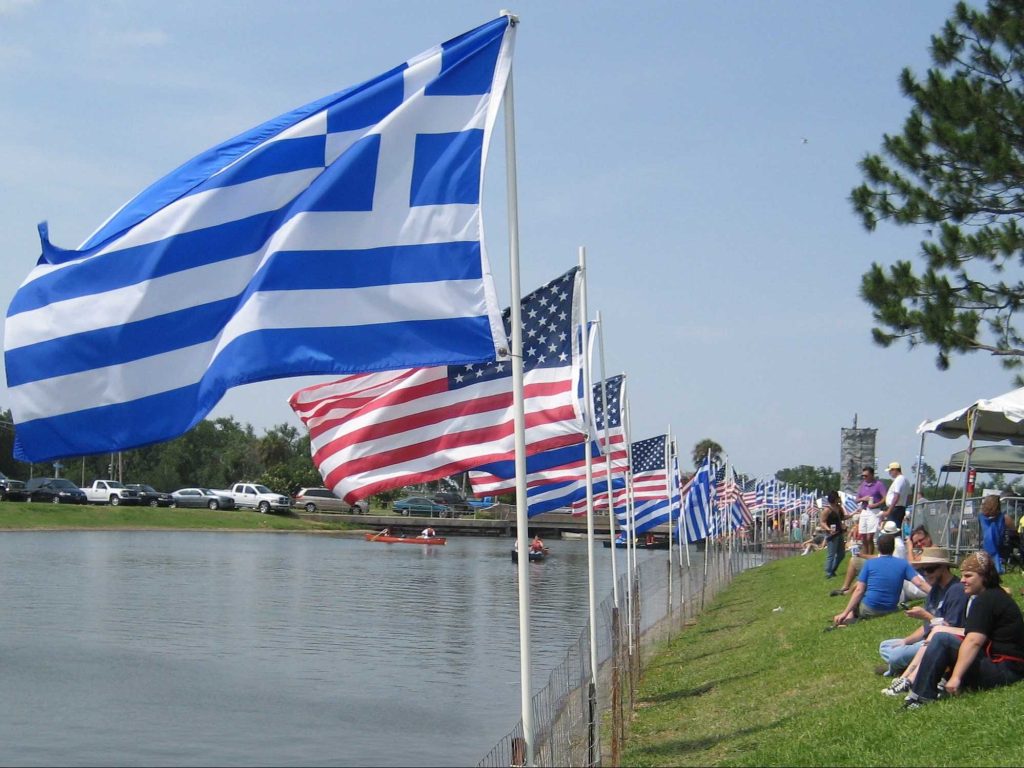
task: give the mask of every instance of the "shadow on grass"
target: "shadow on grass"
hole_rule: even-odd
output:
[[[713,680],[692,688],[682,689],[655,695],[643,697],[639,700],[647,704],[663,703],[680,699],[701,696],[726,683],[754,677],[760,674],[760,669],[745,674],[729,676],[718,680]]]
[[[695,635],[703,635],[715,633],[731,629],[734,629],[748,626],[749,622],[739,622],[741,623],[728,624],[715,627],[696,629],[691,633]]]
[[[793,718],[787,717],[760,726],[743,728],[730,732],[694,739],[676,739],[662,742],[635,750],[634,754],[656,757],[676,757],[709,749],[721,743],[780,727]]]
[[[676,668],[681,664],[699,660],[708,657],[731,651],[740,649],[746,647],[743,645],[735,645],[731,646],[721,646],[697,655],[688,655],[685,659],[678,661],[664,661],[659,663],[646,665],[643,669],[648,670],[663,668]]]
[[[754,599],[740,599],[742,600],[737,600],[722,602],[716,605],[709,607],[704,610],[704,614],[744,605],[749,605],[754,603]]]

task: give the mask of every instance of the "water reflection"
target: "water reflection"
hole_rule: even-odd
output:
[[[0,761],[6,764],[210,765],[382,765],[475,763],[519,718],[517,578],[507,539],[451,539],[443,549],[378,544],[346,538],[245,533],[77,532],[73,533],[11,533],[0,536],[0,602],[5,620],[0,631],[0,650],[7,693],[0,704]],[[554,556],[531,567],[533,680],[539,687],[587,622],[585,542],[554,542]],[[599,599],[610,589],[609,567],[600,567]],[[607,566],[609,550],[598,549],[599,562]]]

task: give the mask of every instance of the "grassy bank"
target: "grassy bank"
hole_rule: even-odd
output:
[[[244,530],[344,530],[351,527],[340,523],[321,523],[272,514],[263,515],[249,510],[215,511],[204,509],[191,509],[79,505],[12,502],[0,502],[0,529],[18,530],[47,529],[174,529],[201,530],[227,529]]]
[[[781,561],[741,574],[693,626],[678,637],[647,665],[622,765],[887,765],[1024,765],[1024,742],[1017,738],[1019,722],[1018,704],[1024,694],[1024,683],[999,690],[968,694],[915,711],[902,711],[902,699],[879,694],[887,680],[873,675],[880,640],[908,635],[916,623],[899,613],[830,632],[823,631],[847,599],[827,597],[834,583],[823,580],[823,553]],[[1004,579],[1017,597],[1024,579],[1018,573]]]

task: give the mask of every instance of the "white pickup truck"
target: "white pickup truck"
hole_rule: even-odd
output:
[[[88,502],[94,504],[109,504],[113,506],[125,505],[136,505],[141,504],[141,497],[138,490],[128,488],[118,481],[97,479],[91,486],[86,486],[81,489],[86,495]]]
[[[227,495],[234,499],[237,508],[248,508],[257,510],[261,513],[290,511],[292,501],[290,497],[273,492],[264,485],[253,483],[235,483],[230,490],[216,490],[215,493]]]

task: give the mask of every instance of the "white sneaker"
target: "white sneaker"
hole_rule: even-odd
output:
[[[910,690],[911,684],[907,678],[900,676],[894,679],[890,685],[882,690],[881,693],[888,696],[895,697]]]

